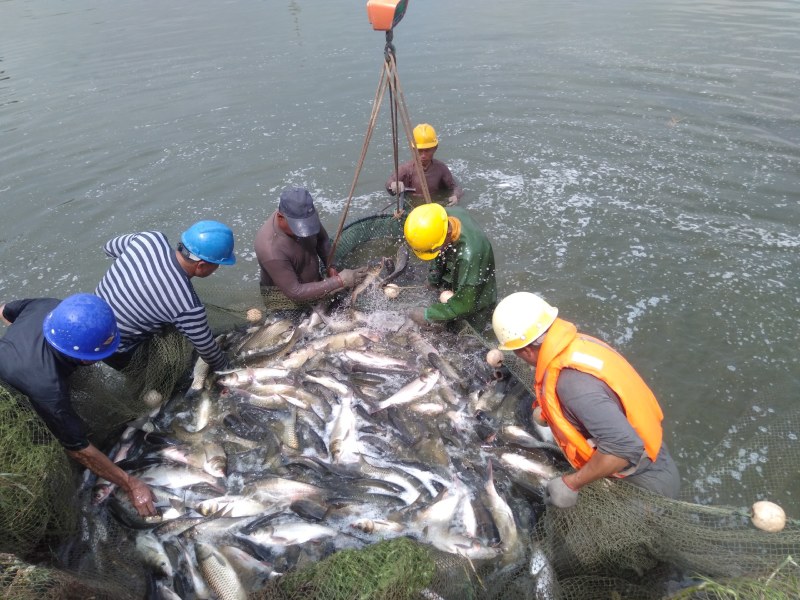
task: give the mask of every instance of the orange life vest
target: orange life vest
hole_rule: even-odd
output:
[[[619,397],[628,421],[643,441],[647,456],[654,462],[662,445],[662,426],[663,414],[653,393],[630,364],[619,354],[605,343],[590,336],[579,334],[573,324],[557,318],[549,330],[540,350],[535,371],[534,391],[543,416],[567,459],[574,468],[580,469],[595,452],[595,448],[564,416],[556,391],[557,381],[562,368],[571,368],[593,375],[607,384]]]

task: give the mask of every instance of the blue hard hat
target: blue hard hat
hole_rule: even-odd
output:
[[[61,353],[76,359],[95,361],[106,358],[115,352],[120,342],[120,335],[113,311],[106,301],[92,294],[81,293],[69,297],[60,302],[44,319],[42,327],[44,336],[48,343]]]
[[[234,238],[233,233],[227,225],[216,221],[207,220],[197,222],[184,232],[181,237],[181,242],[188,251],[201,260],[211,263],[226,265],[233,265],[236,260],[233,250],[234,246]]]

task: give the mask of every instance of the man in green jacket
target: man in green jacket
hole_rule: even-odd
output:
[[[445,302],[437,302],[426,308],[414,308],[409,315],[417,324],[424,325],[449,322],[459,318],[465,318],[474,326],[481,328],[488,321],[489,313],[496,303],[495,263],[491,243],[465,209],[458,207],[445,208],[438,204],[430,203],[416,207],[408,216],[404,225],[405,239],[416,255],[423,260],[432,261],[427,281],[432,287],[452,291],[453,295]]]

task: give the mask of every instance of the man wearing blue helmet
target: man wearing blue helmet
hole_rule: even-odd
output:
[[[0,306],[0,316],[5,324],[10,325],[4,337],[0,341],[0,379],[29,398],[33,408],[70,457],[99,476],[113,483],[126,492],[141,516],[156,515],[151,491],[143,481],[128,474],[117,466],[88,440],[83,422],[73,409],[70,394],[69,378],[79,366],[88,365],[108,357],[117,349],[120,337],[113,313],[106,302],[92,294],[76,294],[62,301],[50,298],[16,300]]]
[[[167,325],[174,325],[191,343],[213,370],[225,370],[228,366],[228,361],[214,340],[208,322],[206,312],[191,283],[191,277],[206,277],[215,272],[219,265],[231,265],[235,263],[233,232],[221,222],[205,220],[194,224],[182,234],[180,242],[174,250],[163,233],[151,231],[124,235],[110,240],[104,247],[106,254],[115,260],[97,287],[96,294],[108,302],[114,313],[120,330],[121,340],[117,353],[104,362],[119,370],[127,366],[136,348],[144,341]]]

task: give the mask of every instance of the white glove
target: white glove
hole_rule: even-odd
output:
[[[577,502],[579,493],[568,486],[562,475],[548,481],[544,500],[545,504],[552,505],[561,508],[572,508]]]
[[[392,181],[389,186],[392,194],[396,195],[405,191],[405,184],[401,181]]]

